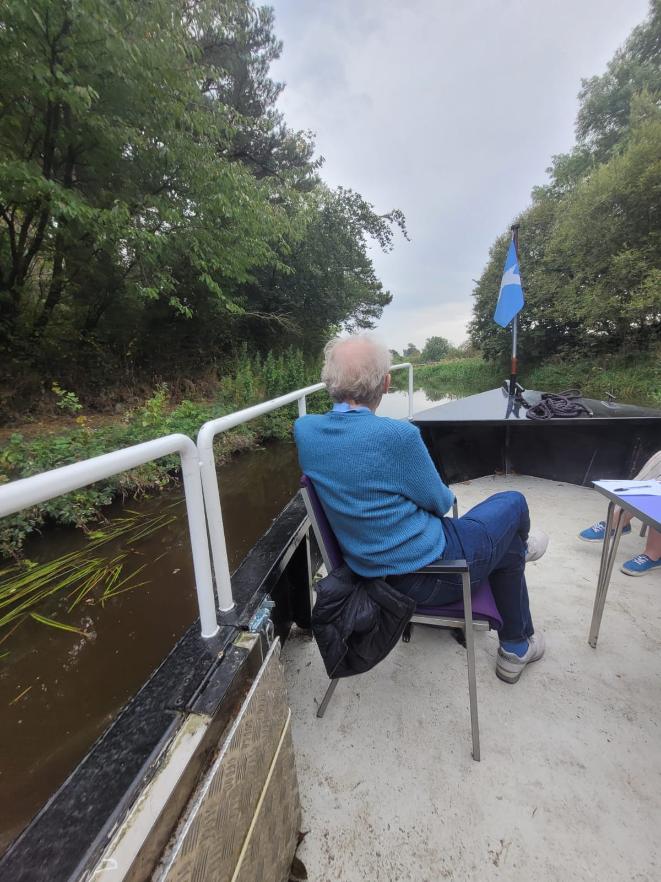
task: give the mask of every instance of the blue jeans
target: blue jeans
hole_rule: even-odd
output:
[[[500,641],[520,641],[532,635],[534,630],[529,608],[528,592],[524,573],[526,546],[530,525],[528,506],[524,496],[514,490],[496,494],[474,507],[458,519],[444,517],[442,521],[446,542],[443,559],[465,559],[469,565],[472,589],[488,577],[503,624],[499,633]],[[411,574],[388,577],[388,582],[423,605],[442,605],[459,600],[462,596],[461,579],[456,575],[436,575]]]

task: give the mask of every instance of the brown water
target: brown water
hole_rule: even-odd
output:
[[[102,606],[97,596],[81,603],[72,614],[65,614],[69,602],[61,595],[38,609],[41,614],[59,618],[83,629],[87,636],[61,631],[27,619],[2,644],[1,649],[10,653],[0,661],[0,854],[72,770],[128,699],[136,692],[196,617],[197,611],[187,524],[181,491],[175,490],[127,507],[147,517],[163,511],[174,515],[171,523],[127,548],[120,539],[102,546],[107,558],[127,550],[125,575],[148,563],[137,579],[148,583],[111,598]],[[280,443],[243,454],[218,470],[230,565],[234,569],[296,491],[298,476],[294,444]],[[76,530],[51,529],[29,544],[25,555],[34,561],[47,561],[84,546],[89,541]],[[109,510],[110,519],[124,511],[118,503]]]

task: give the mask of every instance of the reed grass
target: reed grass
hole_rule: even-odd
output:
[[[32,689],[32,684],[23,690],[8,703],[8,706],[11,706],[15,704],[22,698]]]
[[[75,633],[85,636],[85,632],[81,629],[71,625],[46,617],[34,612],[29,614],[33,620],[57,629]]]
[[[0,630],[11,629],[0,637],[0,644],[20,625],[28,619],[55,629],[85,635],[79,627],[43,613],[44,606],[59,597],[68,602],[64,613],[70,615],[81,602],[92,600],[102,605],[115,596],[149,584],[151,579],[136,579],[152,562],[147,562],[134,569],[128,567],[129,552],[138,553],[134,546],[175,521],[177,516],[172,509],[183,504],[179,500],[156,515],[145,515],[132,510],[115,519],[104,528],[91,532],[84,547],[67,553],[52,561],[37,563],[29,561],[3,568],[0,572]],[[111,556],[104,554],[106,545],[121,542],[122,550]]]

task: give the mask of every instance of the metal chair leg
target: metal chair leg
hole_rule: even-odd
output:
[[[474,632],[472,624],[472,605],[470,581],[469,573],[462,573],[462,579],[464,610],[465,633],[469,688],[469,698],[471,722],[472,744],[472,754],[474,761],[480,761],[480,748],[476,680],[474,638]]]
[[[336,678],[331,680],[316,714],[317,718],[322,718],[332,697],[338,682],[338,678]]]

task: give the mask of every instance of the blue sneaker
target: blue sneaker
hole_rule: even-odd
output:
[[[646,554],[642,553],[632,559],[625,562],[621,567],[621,572],[631,576],[642,576],[654,569],[661,568],[661,559],[653,560]]]
[[[579,533],[578,538],[584,541],[591,542],[603,541],[606,529],[606,521],[599,521]],[[625,535],[631,532],[631,525],[628,524],[623,527],[622,534]],[[610,534],[613,535],[614,531]]]

